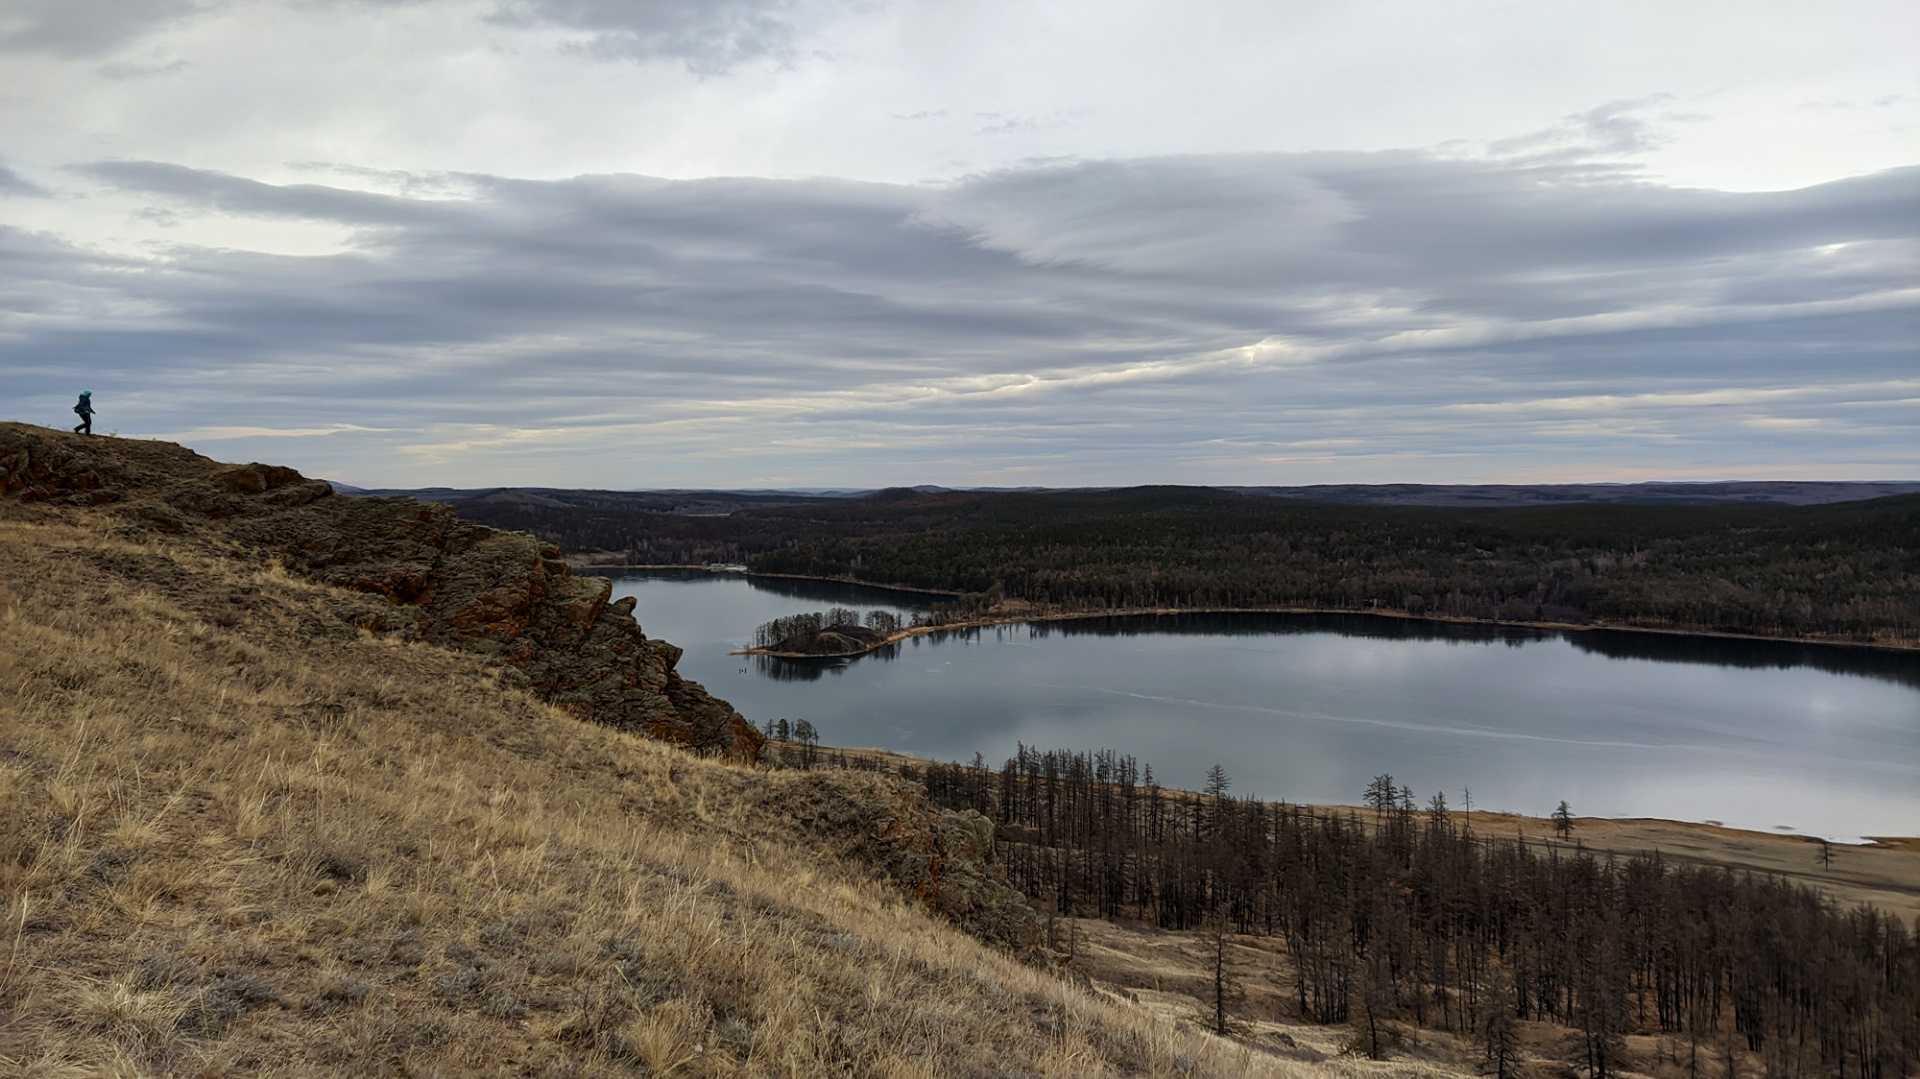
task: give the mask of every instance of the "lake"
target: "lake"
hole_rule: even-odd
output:
[[[1151,765],[1163,785],[1198,788],[1209,765],[1223,763],[1238,794],[1319,803],[1357,803],[1370,777],[1388,771],[1424,799],[1440,789],[1457,808],[1470,787],[1474,807],[1545,815],[1564,797],[1580,815],[1710,820],[1761,830],[1788,830],[1837,838],[1920,834],[1920,656],[1834,647],[1605,631],[1567,633],[1342,615],[1190,615],[1108,618],[1010,626],[921,638],[852,661],[795,661],[728,655],[769,618],[838,605],[908,615],[934,597],[833,583],[676,571],[614,574],[614,595],[637,597],[636,617],[647,632],[685,649],[679,669],[755,721],[808,718],[828,744],[881,747],[944,760],[970,760],[977,750],[995,767],[1021,743],[1042,748],[1110,748]]]

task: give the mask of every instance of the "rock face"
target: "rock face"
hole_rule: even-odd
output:
[[[583,719],[627,728],[700,751],[747,759],[757,758],[763,737],[731,707],[675,672],[680,649],[645,636],[633,617],[633,601],[610,602],[610,581],[573,576],[555,549],[528,535],[502,532],[460,521],[449,509],[403,498],[337,498],[328,483],[309,480],[290,468],[258,464],[223,465],[173,444],[75,435],[19,424],[0,424],[0,496],[75,506],[107,506],[125,530],[204,535],[209,541],[241,544],[304,577],[385,597],[393,606],[377,628],[490,655],[523,675],[529,688]]]

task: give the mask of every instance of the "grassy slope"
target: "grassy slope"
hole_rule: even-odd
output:
[[[118,538],[100,511],[0,503],[0,1065],[0,1073],[403,1074],[1445,1074],[1403,1062],[1306,1064],[1202,1035],[983,947],[836,855],[836,840],[793,823],[849,797],[879,804],[902,795],[895,781],[854,773],[766,773],[725,765],[572,719],[500,684],[476,656],[357,634],[338,614],[366,601],[186,543]]]

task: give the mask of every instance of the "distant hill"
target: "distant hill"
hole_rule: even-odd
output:
[[[1727,482],[1656,482],[1621,484],[1459,485],[1397,484],[1369,485],[1251,486],[1223,488],[1243,493],[1327,503],[1451,507],[1504,507],[1579,504],[1680,504],[1757,503],[1811,505],[1864,500],[1920,492],[1920,482],[1778,481],[1731,481]]]
[[[1920,493],[1891,494],[1914,484],[1729,483],[1573,488],[1310,488],[1251,491],[1185,486],[1010,492],[884,490],[862,498],[747,499],[719,492],[700,496],[560,492],[565,508],[478,496],[452,504],[461,516],[498,527],[532,532],[591,562],[633,565],[734,564],[756,571],[1003,597],[1058,609],[1277,607],[1373,611],[1530,623],[1607,625],[1911,646],[1920,643],[1920,578],[1910,554],[1920,548]]]
[[[1590,504],[1671,505],[1752,504],[1815,505],[1864,500],[1920,492],[1920,481],[1722,481],[1566,484],[1337,484],[1296,486],[1228,485],[1210,488],[1235,493],[1332,504],[1449,507],[1512,507]],[[642,489],[627,491],[538,487],[370,489],[334,482],[338,493],[361,496],[399,496],[444,503],[478,503],[613,508],[707,515],[725,513],[744,507],[881,497],[891,500],[910,494],[1070,493],[1131,490],[1124,487],[953,487],[929,484],[893,488],[697,489]]]

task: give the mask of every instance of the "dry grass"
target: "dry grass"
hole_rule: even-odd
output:
[[[1402,1018],[1383,1024],[1389,1059],[1377,1063],[1355,1058],[1365,1043],[1354,1027],[1314,1025],[1298,1021],[1292,999],[1297,984],[1283,942],[1271,937],[1233,936],[1228,945],[1230,968],[1244,991],[1233,1013],[1237,1039],[1280,1057],[1328,1069],[1324,1074],[1389,1076],[1422,1079],[1491,1072],[1479,1041],[1471,1032],[1419,1027]],[[1163,931],[1150,926],[1078,918],[1060,920],[1055,929],[1073,943],[1068,968],[1122,999],[1182,1025],[1201,1027],[1211,1021],[1212,943],[1200,933]],[[1514,1074],[1525,1077],[1582,1075],[1579,1031],[1545,1022],[1520,1021]],[[1622,1079],[1688,1079],[1686,1039],[1635,1033],[1624,1038],[1626,1067],[1616,1066]],[[1709,1043],[1700,1049],[1700,1076],[1721,1077],[1720,1048]],[[1740,1051],[1736,1075],[1767,1075],[1765,1062],[1756,1054]]]
[[[478,658],[357,633],[339,613],[367,602],[183,542],[118,539],[96,512],[0,503],[0,1075],[201,1074],[1103,1075],[1345,1074],[1364,1065],[1310,1065],[1177,1026],[1148,1009],[1019,963],[932,919],[861,869],[824,857],[793,824],[765,811],[769,788],[803,802],[817,785],[882,782],[868,775],[754,773],[571,719],[503,685]]]

